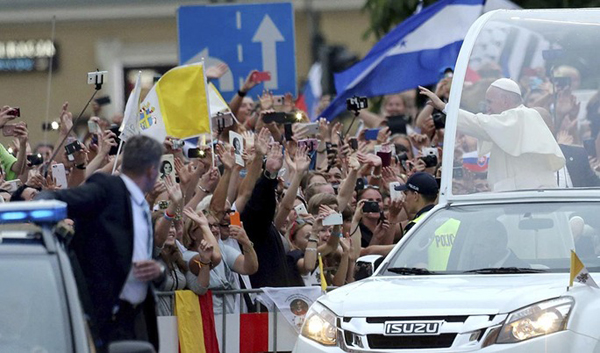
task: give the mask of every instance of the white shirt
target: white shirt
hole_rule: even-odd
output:
[[[488,182],[492,191],[504,191],[524,189],[557,188],[557,180],[555,172],[565,166],[565,159],[563,154],[552,134],[537,111],[521,106],[496,114],[475,114],[459,109],[458,130],[468,135],[478,138],[478,153],[480,157],[490,152],[488,172]]]
[[[120,299],[135,305],[144,301],[146,297],[148,287],[148,283],[137,280],[133,275],[133,267],[136,262],[151,259],[151,251],[153,243],[151,237],[152,231],[151,226],[146,219],[145,211],[149,218],[150,211],[142,190],[130,178],[123,174],[119,175],[124,182],[128,191],[129,191],[132,208],[134,236],[132,262],[132,266],[127,279],[119,297]]]

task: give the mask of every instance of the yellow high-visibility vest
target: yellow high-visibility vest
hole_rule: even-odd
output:
[[[442,271],[446,270],[448,261],[458,229],[461,221],[451,218],[435,230],[434,238],[428,248],[428,269],[432,271]]]

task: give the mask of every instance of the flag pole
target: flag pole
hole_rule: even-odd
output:
[[[120,140],[120,141],[117,152],[115,156],[115,159],[111,175],[114,175],[117,167],[118,161],[118,160],[122,147],[124,141],[122,140]]]
[[[205,94],[207,102],[207,107],[209,120],[209,124],[211,143],[211,150],[212,166],[215,167],[215,156],[214,139],[213,135],[212,118],[210,115],[210,101],[208,89],[208,84],[205,71],[205,61],[203,57],[201,60],[203,72],[203,77],[205,90]]]

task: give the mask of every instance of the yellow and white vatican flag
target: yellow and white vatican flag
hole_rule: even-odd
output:
[[[163,75],[153,87],[140,105],[139,126],[142,134],[150,136],[161,142],[169,135],[179,139],[184,139],[197,136],[201,134],[210,132],[209,108],[206,79],[202,63],[174,67]]]
[[[219,112],[223,113],[226,112],[230,112],[230,109],[228,105],[221,95],[220,93],[212,83],[209,83],[208,85],[209,105],[210,103],[209,109],[211,117],[216,116]]]
[[[593,279],[585,266],[581,261],[573,250],[571,250],[571,258],[570,277],[570,281],[569,286],[573,286],[573,282],[578,282],[592,287],[599,288],[595,281]]]
[[[126,141],[129,137],[140,134],[139,119],[139,105],[141,90],[141,71],[138,71],[136,82],[134,88],[130,94],[126,104],[123,120],[123,124],[121,126],[119,130],[121,132],[120,137],[121,141]]]

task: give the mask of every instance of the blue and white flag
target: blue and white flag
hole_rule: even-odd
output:
[[[335,75],[335,82],[337,97],[321,115],[331,120],[346,108],[345,100],[355,95],[370,97],[401,92],[422,85],[436,84],[440,77],[440,70],[446,67],[454,67],[463,41],[469,28],[482,13],[484,0],[441,0],[406,19],[377,43],[362,61],[345,71]]]

